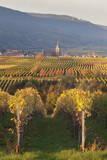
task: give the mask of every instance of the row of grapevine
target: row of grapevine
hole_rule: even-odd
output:
[[[44,79],[47,80],[58,80],[62,78],[64,76],[74,76],[77,80],[84,79],[90,80],[95,79],[100,82],[107,84],[107,59],[105,58],[90,58],[70,57],[62,57],[58,58],[54,57],[46,57],[42,58],[42,61],[39,60],[39,61],[35,58],[30,58],[10,57],[0,57],[0,88],[6,91],[8,91],[9,87],[13,85],[18,82],[20,82],[24,80],[28,80],[32,79],[39,80],[39,81]]]

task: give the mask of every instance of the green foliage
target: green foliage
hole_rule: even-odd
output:
[[[99,109],[104,109],[105,106],[105,112],[106,112],[107,98],[107,94],[100,91],[97,92],[95,92],[94,101],[94,103],[93,108],[98,109],[95,107],[101,108]]]
[[[75,150],[75,146],[77,146],[76,141],[73,137],[72,139],[72,130],[68,129],[70,128],[70,123],[71,123],[70,119],[64,116],[60,116],[56,117],[53,119],[44,119],[38,116],[34,115],[34,116],[31,122],[30,120],[27,128],[26,126],[25,137],[24,142],[25,142],[24,146],[24,150],[27,150],[21,154],[17,155],[13,153],[14,154],[9,154],[5,152],[6,151],[0,148],[0,160],[106,160],[107,158],[107,151],[95,151],[97,152],[88,151],[84,153],[79,152],[76,148]],[[89,126],[92,125],[93,128],[94,126],[93,121]],[[32,129],[32,133],[31,131]]]
[[[79,88],[87,91],[88,90],[91,92],[96,92],[94,91],[102,90],[104,86],[104,84],[100,82],[99,83],[96,79],[88,80],[89,79],[85,80],[87,79],[83,79],[79,81],[77,85],[77,88]]]
[[[34,152],[25,152],[24,154],[20,155],[10,154],[12,155],[6,155],[5,153],[1,153],[0,159],[3,160],[44,160],[44,157],[47,160],[68,160],[66,159],[73,160],[106,160],[107,158],[107,153],[106,151],[92,152],[81,153],[73,150],[68,150],[70,151],[65,150],[57,153],[50,153]]]
[[[107,123],[106,120],[107,122],[107,94],[105,93],[100,92],[96,92],[95,94],[93,106],[93,114],[97,115],[96,116],[96,118],[98,118],[99,120],[103,119],[101,120],[105,123]]]

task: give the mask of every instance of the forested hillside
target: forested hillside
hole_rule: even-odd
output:
[[[44,49],[51,48],[55,47],[57,40],[60,42],[61,47],[66,49],[71,48],[85,48],[89,49],[102,48],[106,48],[107,40],[107,32],[106,27],[95,25],[89,22],[77,19],[77,18],[66,16],[38,14],[28,13],[24,13],[2,7],[0,7],[0,49],[4,49],[8,48],[13,49],[33,49],[31,48],[40,49]]]

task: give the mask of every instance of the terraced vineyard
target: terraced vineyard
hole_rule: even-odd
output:
[[[62,57],[58,58],[54,57],[44,57],[40,60],[39,58],[39,60],[35,58],[7,57],[0,57],[0,88],[3,90],[8,91],[9,88],[16,83],[19,82],[26,80],[32,80],[32,79],[41,81],[44,80],[59,80],[64,76],[73,76],[75,77],[77,81],[83,79],[85,79],[90,80],[95,79],[105,84],[107,84],[107,58],[90,58],[70,57]]]

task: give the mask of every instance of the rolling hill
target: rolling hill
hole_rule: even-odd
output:
[[[60,43],[61,47],[66,49],[69,48],[83,48],[88,49],[103,48],[103,49],[107,48],[107,27],[98,25],[72,17],[63,15],[62,16],[58,15],[39,14],[31,13],[26,13],[17,11],[3,7],[0,7],[0,49],[33,49],[31,48],[40,49],[53,48],[56,44],[57,39]]]

